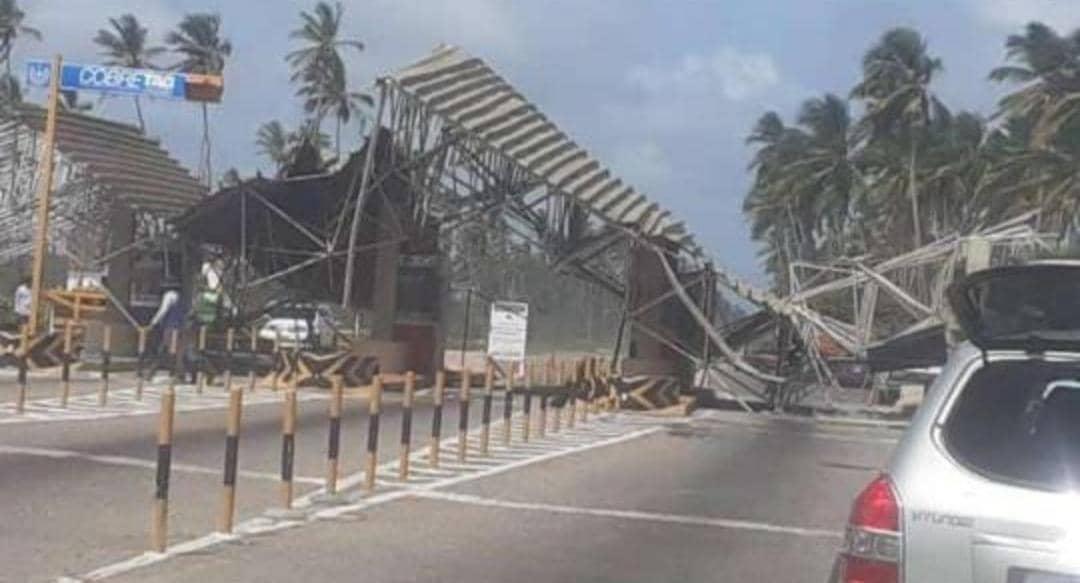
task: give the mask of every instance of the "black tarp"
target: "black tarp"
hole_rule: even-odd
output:
[[[914,368],[923,368],[943,365],[946,359],[947,349],[944,325],[939,324],[895,337],[883,342],[870,346],[867,351],[867,360],[873,373],[886,372]]]

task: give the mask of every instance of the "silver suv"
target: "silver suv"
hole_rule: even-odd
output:
[[[849,583],[1080,583],[1080,265],[1045,264],[991,269],[973,274],[950,290],[950,302],[968,340],[955,349],[883,473],[863,490],[854,503],[834,580]]]

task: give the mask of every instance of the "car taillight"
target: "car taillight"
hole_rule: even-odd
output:
[[[899,569],[902,547],[900,527],[901,508],[894,489],[888,478],[882,475],[869,484],[855,500],[847,528],[842,552],[841,581],[845,583],[899,583]]]

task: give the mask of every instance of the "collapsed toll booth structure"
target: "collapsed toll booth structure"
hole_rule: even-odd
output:
[[[56,183],[52,198],[48,233],[47,290],[45,296],[57,316],[73,317],[71,306],[79,306],[82,297],[101,298],[88,304],[86,312],[78,315],[80,337],[85,331],[90,348],[100,342],[102,323],[114,324],[113,348],[116,353],[130,353],[136,344],[134,322],[143,321],[157,305],[163,277],[181,278],[183,267],[169,221],[204,198],[207,191],[159,143],[133,126],[72,111],[60,110],[57,122],[55,170]],[[8,267],[10,279],[28,263],[32,248],[36,194],[40,177],[40,159],[46,119],[45,109],[31,104],[20,104],[0,110],[0,262]],[[49,344],[56,341],[56,334],[46,334],[31,347],[30,364],[42,368],[57,364]],[[9,331],[0,336],[5,351],[12,349],[14,335]]]
[[[443,289],[438,250],[438,222],[417,213],[417,199],[405,178],[375,171],[380,177],[375,195],[363,201],[355,236],[352,238],[353,196],[366,159],[366,148],[352,155],[335,171],[274,179],[257,177],[219,191],[175,221],[188,244],[201,249],[205,261],[220,266],[225,292],[251,320],[276,303],[292,300],[327,306],[344,302],[348,309],[335,323],[335,344],[327,350],[305,352],[306,366],[330,375],[331,367],[347,367],[340,371],[352,382],[364,382],[375,371],[396,373],[410,370],[430,375],[443,362],[440,311]],[[354,255],[355,282],[346,294],[344,277],[349,259],[350,238]],[[392,154],[386,146],[380,148],[376,169],[382,168]],[[361,365],[369,370],[352,370]]]

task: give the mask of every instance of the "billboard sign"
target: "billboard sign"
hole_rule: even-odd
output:
[[[528,313],[528,304],[519,302],[496,301],[491,304],[488,344],[488,356],[494,360],[524,361],[526,352]]]
[[[107,93],[183,100],[187,97],[186,75],[159,71],[100,65],[87,65],[63,63],[60,81],[60,89],[78,91],[95,91]],[[27,63],[26,82],[28,86],[41,87],[48,87],[51,79],[52,63],[42,60],[32,60]]]

